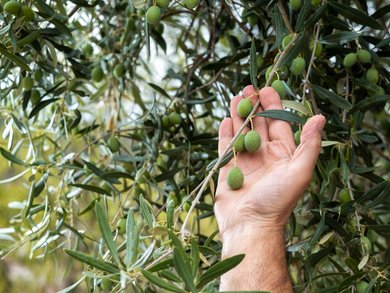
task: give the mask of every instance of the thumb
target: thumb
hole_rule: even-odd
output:
[[[291,167],[297,171],[302,175],[300,177],[304,182],[301,184],[306,185],[310,182],[312,174],[318,158],[321,148],[322,131],[325,125],[326,120],[323,115],[317,115],[310,118],[306,123],[303,128],[301,135],[301,142],[300,144],[294,153]]]

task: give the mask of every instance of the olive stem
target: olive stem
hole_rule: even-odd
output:
[[[196,196],[193,200],[191,204],[190,208],[184,220],[180,231],[182,240],[184,239],[186,232],[186,227],[190,216],[195,207],[204,191],[208,183],[221,164],[223,159],[232,147],[236,141],[239,136],[248,124],[251,118],[255,113],[260,104],[260,98],[259,98],[255,104],[252,110],[232,139],[223,152],[219,157],[215,165],[210,171],[204,180],[192,191],[188,198],[195,194],[196,190],[198,190]],[[291,42],[287,46],[280,56],[276,63],[274,65],[266,82],[265,86],[269,86],[270,83],[275,73],[279,68],[280,65],[287,53],[293,46],[298,38],[298,34],[294,34]],[[260,96],[260,90],[256,89],[259,96]],[[177,208],[179,209],[181,205]]]

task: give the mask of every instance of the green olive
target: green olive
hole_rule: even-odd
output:
[[[252,130],[247,133],[246,133],[244,141],[245,149],[250,152],[255,152],[260,148],[261,144],[261,138],[257,131],[256,130]]]
[[[249,99],[245,98],[241,100],[240,101],[237,106],[237,111],[238,115],[242,118],[247,118],[250,113],[253,109],[253,105],[251,101]]]
[[[293,10],[297,10],[301,8],[302,6],[302,1],[300,0],[290,0],[290,5]]]
[[[192,9],[197,8],[195,7],[199,4],[199,0],[185,0],[184,3],[184,4],[188,9]]]
[[[20,2],[13,0],[12,0],[5,3],[3,9],[4,7],[4,11],[10,14],[17,15],[21,9],[21,5],[22,6]]]
[[[245,143],[244,145],[245,139],[245,134],[240,134],[237,139],[234,145],[234,149],[236,153],[241,152],[245,150]]]
[[[168,117],[171,124],[172,125],[177,125],[181,124],[182,120],[182,118],[179,113],[175,112],[171,112],[173,113],[170,113]]]
[[[116,152],[120,149],[120,145],[119,141],[115,136],[114,138],[113,136],[109,138],[107,142],[107,145],[111,152],[115,153]]]
[[[305,59],[301,57],[296,57],[292,62],[292,63],[290,67],[291,73],[296,76],[298,76],[302,74],[305,68],[306,64]]]
[[[164,8],[168,8],[169,4],[169,0],[156,0],[156,3],[159,7]]]
[[[125,68],[123,64],[119,64],[115,65],[115,66],[113,70],[114,76],[119,79],[120,78],[124,75],[125,71]]]
[[[281,99],[285,98],[286,94],[287,94],[286,89],[283,82],[279,80],[276,80],[272,82],[271,87],[275,89],[278,93]]]
[[[370,52],[364,49],[361,49],[357,51],[357,56],[358,60],[362,63],[367,63],[371,62],[371,56]]]
[[[93,80],[93,81],[98,82],[100,82],[103,78],[104,74],[103,70],[99,67],[95,67],[95,69],[94,67],[91,73],[91,76]]]
[[[233,167],[229,172],[227,178],[227,182],[230,188],[234,190],[241,188],[243,184],[244,180],[244,176],[240,168],[236,167]]]
[[[345,203],[348,202],[352,200],[351,198],[350,191],[347,189],[343,189],[339,192],[338,197],[338,198],[341,203]]]
[[[293,35],[292,34],[288,34],[290,35],[287,35],[283,38],[282,43],[282,48],[285,49],[289,44],[292,40],[293,39]]]
[[[24,20],[27,22],[33,21],[35,17],[35,15],[33,11],[29,6],[25,5],[24,4],[21,8],[21,13],[24,17]]]
[[[357,57],[356,53],[350,53],[346,55],[343,60],[343,65],[348,68],[352,67],[356,62],[357,61]]]
[[[160,22],[161,14],[160,8],[157,6],[151,6],[147,11],[145,15],[146,19],[147,22],[152,25],[156,25]]]
[[[374,67],[372,67],[368,69],[366,73],[366,78],[369,82],[373,84],[377,84],[379,80],[379,74],[378,70]]]

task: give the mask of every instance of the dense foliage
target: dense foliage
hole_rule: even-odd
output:
[[[217,131],[220,120],[229,114],[229,100],[247,84],[255,84],[259,87],[272,83],[283,98],[286,111],[269,111],[265,116],[290,121],[298,141],[301,126],[312,114],[321,113],[327,118],[322,152],[310,187],[297,206],[286,230],[289,269],[296,292],[389,292],[390,194],[390,103],[390,43],[389,24],[390,6],[384,1],[342,0],[308,1],[156,0],[112,1],[98,0],[2,1],[0,20],[0,104],[1,202],[0,255],[7,267],[30,258],[26,266],[33,270],[34,262],[40,262],[42,267],[52,259],[65,272],[47,279],[44,289],[31,285],[36,292],[61,284],[62,292],[110,291],[143,292],[218,292],[218,276],[240,262],[242,255],[220,261],[221,246],[213,212],[213,198],[216,186],[217,172],[212,177],[198,201],[193,201],[202,182],[217,158]],[[1,269],[3,291],[9,293],[14,285],[6,269]],[[193,202],[195,209],[187,213]]]

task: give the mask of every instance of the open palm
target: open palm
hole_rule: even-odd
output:
[[[311,118],[304,126],[301,137],[301,144],[296,148],[291,128],[288,122],[255,116],[252,121],[254,129],[259,132],[262,140],[261,148],[256,153],[243,152],[238,154],[236,164],[242,171],[244,175],[244,184],[239,190],[230,190],[226,180],[228,172],[235,164],[234,159],[220,170],[215,207],[216,216],[221,234],[239,224],[245,224],[260,227],[284,226],[296,202],[310,181],[321,147],[321,132],[326,120],[323,116],[318,115]],[[261,89],[258,96],[253,86],[248,86],[243,91],[243,96],[235,96],[231,103],[231,118],[225,118],[221,124],[219,134],[219,150],[221,154],[241,126],[244,120],[239,117],[236,112],[238,102],[245,97],[249,97],[254,103],[260,98],[260,106],[258,112],[273,109],[283,109],[281,101],[276,91],[269,87]]]

